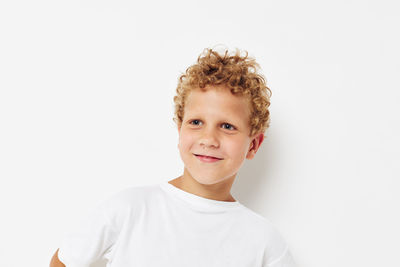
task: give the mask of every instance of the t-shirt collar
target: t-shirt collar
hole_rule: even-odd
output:
[[[171,184],[166,181],[160,182],[160,187],[165,191],[170,194],[171,194],[190,205],[197,210],[214,212],[212,211],[227,211],[236,208],[240,207],[242,205],[237,201],[232,202],[226,201],[222,201],[210,199],[193,194],[183,190]]]

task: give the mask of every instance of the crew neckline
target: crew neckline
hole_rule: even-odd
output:
[[[240,207],[241,203],[238,201],[222,201],[210,199],[193,194],[183,190],[171,184],[167,181],[160,182],[160,187],[165,191],[175,196],[182,200],[188,204],[193,208],[197,210],[204,211],[211,211],[209,212],[218,211],[225,211]]]

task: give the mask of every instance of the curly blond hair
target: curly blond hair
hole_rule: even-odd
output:
[[[249,136],[260,133],[264,133],[269,126],[270,120],[270,113],[268,109],[270,105],[271,90],[266,86],[266,80],[262,74],[257,73],[260,65],[252,58],[248,57],[248,52],[244,51],[246,55],[241,56],[241,51],[237,49],[234,54],[226,50],[221,54],[211,48],[206,48],[198,58],[197,63],[187,68],[185,73],[180,76],[176,90],[176,96],[174,96],[175,112],[173,120],[179,127],[182,123],[184,114],[185,101],[190,91],[194,89],[202,89],[209,85],[227,87],[233,95],[245,96],[249,101],[251,108],[251,112],[249,124],[250,128],[250,132]]]

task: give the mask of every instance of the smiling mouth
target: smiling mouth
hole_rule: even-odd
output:
[[[193,154],[197,157],[199,157],[207,159],[212,159],[221,160],[224,158],[219,158],[205,155],[197,154]]]

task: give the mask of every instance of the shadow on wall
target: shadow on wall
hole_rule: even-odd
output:
[[[271,173],[271,169],[274,163],[270,155],[274,155],[274,145],[269,142],[267,142],[261,145],[254,158],[250,160],[246,159],[239,171],[232,188],[232,192],[233,196],[238,198],[238,201],[246,206],[251,207],[255,206],[256,197],[263,193],[268,186],[271,182],[272,177],[270,177]]]
[[[106,267],[107,265],[108,260],[106,259],[101,259],[96,262],[92,264],[91,263],[91,267]]]

